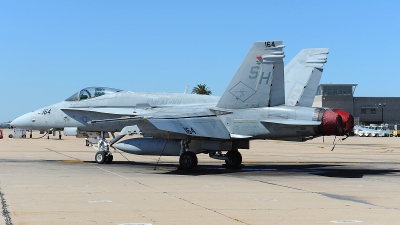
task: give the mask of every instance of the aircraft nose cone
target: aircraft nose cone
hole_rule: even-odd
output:
[[[14,127],[24,129],[31,129],[32,125],[31,122],[32,124],[32,112],[25,114],[17,118],[10,123],[11,126]]]

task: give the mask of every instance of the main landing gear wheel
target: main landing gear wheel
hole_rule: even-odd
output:
[[[239,151],[228,151],[225,156],[229,158],[226,160],[225,161],[226,165],[230,167],[238,167],[242,162],[242,157]]]
[[[95,156],[95,161],[99,164],[103,164],[105,163],[107,159],[106,156],[106,152],[104,151],[100,151],[96,153]]]
[[[185,170],[188,169],[192,169],[196,167],[198,163],[198,160],[196,154],[192,152],[188,151],[182,153],[179,160],[180,166],[180,168]]]

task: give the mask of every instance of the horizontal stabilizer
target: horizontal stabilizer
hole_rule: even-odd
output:
[[[262,120],[259,122],[266,123],[271,123],[288,125],[301,126],[317,126],[321,124],[321,121],[300,120],[289,119],[265,119],[267,120]]]

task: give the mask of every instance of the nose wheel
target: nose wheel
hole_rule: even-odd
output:
[[[99,164],[110,164],[113,160],[113,156],[109,150],[109,148],[110,144],[105,140],[104,136],[104,132],[101,132],[99,136],[98,137],[98,145],[97,147],[93,146],[97,151],[95,155],[95,161]],[[86,139],[86,146],[88,146],[88,139]]]
[[[104,151],[100,151],[96,153],[95,156],[95,161],[99,164],[104,164],[106,161],[106,153]]]
[[[113,160],[113,155],[111,153],[103,151],[100,151],[95,154],[95,161],[99,164],[110,164]]]

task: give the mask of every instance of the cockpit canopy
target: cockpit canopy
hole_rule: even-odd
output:
[[[123,91],[121,90],[112,88],[102,87],[87,87],[89,88],[85,88],[78,92],[73,95],[65,100],[66,101],[80,101],[89,99],[101,96],[107,94]]]

